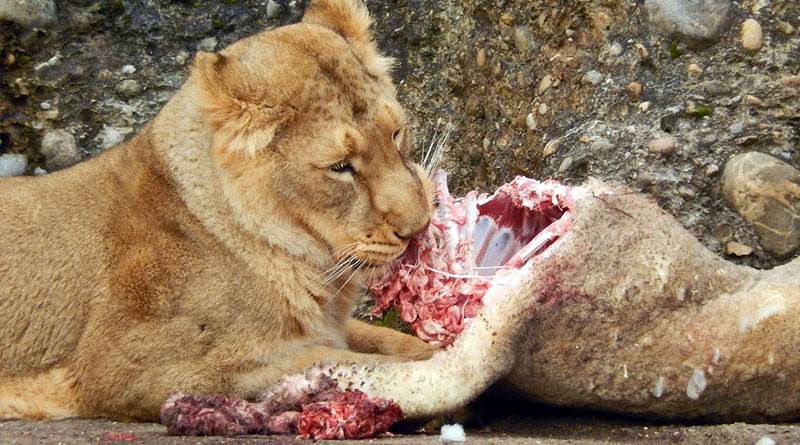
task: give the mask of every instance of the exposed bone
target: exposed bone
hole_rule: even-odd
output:
[[[526,245],[520,250],[507,262],[510,267],[518,267],[528,261],[543,250],[547,245],[565,234],[569,227],[571,220],[571,213],[565,212],[562,218],[553,223],[540,232]]]
[[[514,235],[509,229],[503,228],[496,232],[486,244],[484,254],[482,258],[476,259],[481,267],[488,267],[499,266],[503,264],[519,249],[519,245],[514,242]]]

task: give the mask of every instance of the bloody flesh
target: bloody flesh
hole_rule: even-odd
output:
[[[420,339],[437,346],[449,345],[483,306],[482,298],[491,285],[493,276],[515,269],[545,253],[547,249],[566,233],[569,227],[569,199],[574,190],[555,181],[539,182],[522,176],[501,187],[492,195],[470,192],[465,197],[457,199],[451,196],[447,187],[445,173],[440,171],[435,177],[438,206],[428,230],[413,239],[407,252],[389,273],[370,285],[376,304],[376,313],[394,306]]]
[[[176,392],[162,406],[160,422],[166,426],[169,434],[187,436],[230,436],[246,434],[277,434],[298,433],[299,437],[315,439],[360,439],[378,436],[386,433],[391,425],[403,419],[403,412],[397,404],[389,400],[369,397],[361,391],[341,391],[335,381],[323,375],[306,375],[289,376],[278,385],[278,391],[265,395],[259,403],[232,399],[224,396],[204,397]]]

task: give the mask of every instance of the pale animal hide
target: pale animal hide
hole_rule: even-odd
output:
[[[488,327],[482,320],[485,309],[499,310],[522,325],[517,329],[498,329],[497,345],[507,345],[498,357],[511,364],[500,377],[499,388],[517,396],[551,404],[668,419],[691,418],[717,421],[798,419],[800,411],[800,268],[798,260],[766,272],[736,265],[716,256],[649,198],[626,189],[593,181],[577,188],[519,177],[490,196],[471,193],[458,200],[448,194],[445,174],[439,173],[437,180],[439,207],[429,230],[417,238],[404,259],[372,288],[380,307],[394,306],[420,337],[432,343],[447,346],[438,359],[465,353],[467,338]],[[488,301],[520,292],[528,294],[528,305]]]

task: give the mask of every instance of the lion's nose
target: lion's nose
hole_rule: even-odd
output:
[[[405,241],[409,240],[418,234],[426,230],[430,224],[431,221],[429,217],[425,224],[415,229],[399,232],[395,230],[394,235],[401,239]]]

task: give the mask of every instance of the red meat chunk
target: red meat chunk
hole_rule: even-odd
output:
[[[342,392],[329,401],[312,403],[304,406],[297,425],[301,438],[326,439],[360,439],[369,438],[385,434],[390,426],[403,418],[402,410],[397,404],[389,400],[369,397],[359,390]]]
[[[301,438],[322,439],[363,439],[385,434],[390,426],[403,418],[402,410],[397,404],[389,400],[369,397],[361,391],[343,391],[330,388],[331,379],[324,376],[311,379],[314,384],[289,391],[281,390],[271,393],[263,402],[255,403],[230,399],[224,396],[204,397],[174,393],[162,407],[161,420],[171,435],[194,436],[229,436],[245,434],[275,434],[300,433]],[[291,394],[296,400],[288,399]]]

